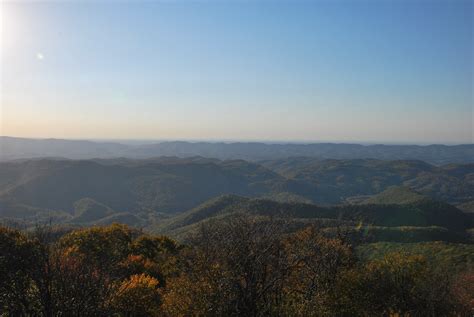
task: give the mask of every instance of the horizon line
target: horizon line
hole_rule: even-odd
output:
[[[220,139],[216,138],[141,138],[76,138],[40,137],[28,137],[5,135],[0,135],[0,138],[28,139],[33,140],[53,140],[76,141],[86,141],[98,143],[104,142],[122,144],[132,143],[139,144],[149,144],[171,142],[204,143],[224,143],[228,144],[245,143],[258,143],[272,145],[299,144],[301,145],[322,144],[373,145],[385,145],[389,146],[402,145],[410,146],[411,145],[423,146],[438,145],[451,146],[474,145],[474,140],[472,143],[456,142],[442,142],[438,143],[417,141],[412,142],[402,141],[361,140],[348,141],[346,140],[280,140],[272,139],[238,139],[224,138]]]

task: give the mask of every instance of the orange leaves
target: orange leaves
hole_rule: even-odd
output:
[[[143,274],[137,274],[130,276],[130,278],[122,283],[117,293],[121,293],[136,289],[151,289],[155,290],[159,285],[159,281],[156,279],[152,277],[142,273]]]
[[[129,276],[144,273],[157,279],[161,279],[160,267],[159,264],[147,258],[142,255],[135,255],[131,254],[124,260],[118,264],[118,265],[124,276]]]
[[[113,296],[112,295],[111,305],[119,314],[138,316],[155,316],[159,314],[160,310],[160,295],[158,291],[159,281],[152,277],[145,274],[135,274],[122,282]]]

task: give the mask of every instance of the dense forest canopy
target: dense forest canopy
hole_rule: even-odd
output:
[[[397,315],[414,316],[469,316],[473,308],[473,266],[455,272],[452,263],[445,265],[413,252],[391,251],[380,257],[365,259],[359,255],[357,249],[361,242],[361,235],[354,235],[341,226],[337,235],[327,235],[315,225],[289,233],[285,219],[278,220],[267,217],[255,218],[245,214],[238,214],[233,217],[204,224],[187,244],[181,244],[167,237],[153,235],[122,225],[69,230],[48,226],[38,227],[31,231],[23,232],[7,227],[0,227],[0,307],[4,316],[113,316],[368,316]]]

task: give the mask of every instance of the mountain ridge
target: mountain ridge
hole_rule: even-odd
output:
[[[45,139],[34,139],[0,136],[0,161],[19,159],[46,157],[62,157],[72,159],[112,158],[120,157],[135,158],[147,158],[161,156],[171,156],[186,157],[199,156],[222,159],[241,159],[254,161],[268,159],[288,158],[298,156],[317,157],[321,159],[369,159],[418,159],[438,165],[453,163],[474,163],[474,144],[444,145],[440,144],[422,145],[397,145],[371,144],[365,145],[354,143],[275,143],[253,142],[205,142],[167,141],[151,144],[125,144],[117,142],[106,142],[83,140]]]
[[[293,223],[289,228],[296,227],[310,223],[315,223],[326,230],[333,230],[340,226],[358,227],[362,223],[371,227],[374,234],[381,239],[397,236],[401,240],[400,233],[406,238],[411,236],[428,237],[443,237],[455,240],[463,239],[464,231],[472,225],[473,219],[458,209],[448,204],[427,199],[401,204],[379,204],[345,205],[326,207],[303,203],[284,203],[258,198],[249,198],[232,195],[224,195],[212,199],[190,210],[170,218],[153,227],[152,230],[162,234],[183,237],[193,233],[201,224],[211,221],[217,221],[243,213],[258,217],[274,217],[284,219]]]
[[[190,158],[164,157],[144,160],[132,159],[57,160],[40,159],[0,162],[0,217],[15,217],[33,222],[39,219],[47,220],[50,216],[62,222],[71,221],[81,213],[76,210],[76,203],[82,200],[84,218],[75,218],[81,221],[98,218],[94,214],[101,215],[128,213],[140,219],[122,215],[133,222],[155,222],[177,213],[185,212],[217,196],[229,194],[254,198],[265,199],[275,206],[276,202],[289,203],[299,206],[312,203],[322,207],[345,204],[355,197],[370,198],[393,186],[404,186],[423,195],[453,204],[460,205],[474,200],[474,184],[470,176],[473,172],[474,164],[452,165],[447,168],[435,166],[418,161],[346,160],[305,160],[303,164],[290,160],[259,163],[240,160],[221,160],[198,157]],[[395,195],[408,196],[406,191]],[[391,204],[403,201],[385,201]]]

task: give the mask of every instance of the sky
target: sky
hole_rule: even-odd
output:
[[[288,1],[31,1],[1,1],[0,135],[42,138],[126,139],[253,140],[413,143],[474,143],[473,78],[474,1],[468,0]]]

